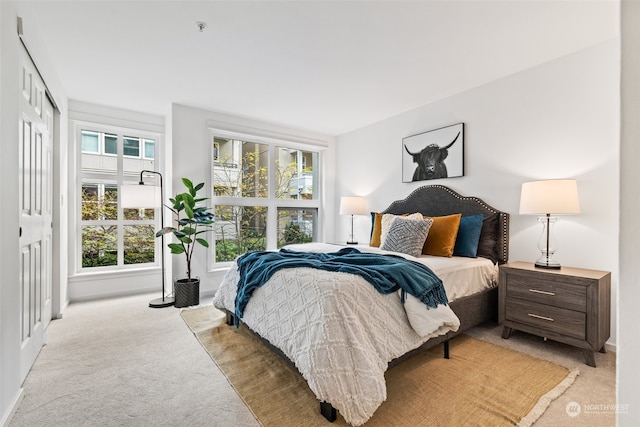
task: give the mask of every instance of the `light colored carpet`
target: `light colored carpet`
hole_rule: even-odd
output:
[[[65,310],[63,319],[53,321],[49,327],[49,343],[42,350],[24,384],[24,398],[10,423],[10,427],[69,426],[130,426],[253,427],[259,424],[232,387],[185,325],[176,308],[150,309],[147,303],[159,295],[143,295],[72,304]],[[508,340],[500,339],[502,328],[493,323],[467,331],[474,337],[552,361],[572,370],[578,368],[580,373],[573,385],[550,405],[534,427],[606,427],[615,425],[615,413],[606,406],[615,404],[615,353],[596,354],[597,369],[584,364],[582,353],[570,346],[517,332]],[[572,401],[584,408],[577,417],[568,417],[565,408]],[[201,297],[201,305],[209,305],[212,300]]]
[[[557,398],[574,382],[577,370],[570,373],[568,369],[550,362],[463,335],[451,340],[451,360],[443,359],[441,346],[412,357],[388,371],[385,376],[387,385],[387,399],[367,422],[366,426],[414,426],[419,425],[440,426],[463,425],[497,426],[530,425],[541,415],[553,399]],[[293,367],[269,349],[244,326],[236,329],[225,324],[221,312],[212,307],[203,307],[196,310],[182,311],[182,316],[205,348],[264,426],[326,426],[327,422],[318,412],[318,402],[302,377]],[[347,426],[343,419],[339,418],[334,425]]]
[[[258,422],[238,397],[226,379],[185,326],[176,308],[150,309],[147,302],[158,295],[148,295],[72,304],[65,310],[63,319],[52,321],[49,327],[49,342],[42,350],[24,384],[24,398],[12,420],[10,427],[68,426],[259,426]]]

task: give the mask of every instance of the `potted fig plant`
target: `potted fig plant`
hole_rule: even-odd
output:
[[[182,193],[176,194],[174,198],[170,198],[171,205],[165,205],[174,213],[175,227],[164,227],[156,233],[156,237],[171,233],[176,237],[177,241],[168,244],[172,254],[184,254],[186,262],[186,278],[175,279],[174,284],[175,307],[184,307],[199,304],[199,291],[200,279],[192,277],[192,262],[194,250],[197,245],[209,248],[209,244],[204,235],[212,229],[214,214],[209,212],[210,208],[198,205],[207,198],[198,197],[198,191],[204,187],[204,183],[200,183],[194,186],[192,182],[186,178],[181,179],[187,191]]]

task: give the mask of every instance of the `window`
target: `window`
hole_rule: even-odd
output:
[[[214,263],[222,263],[232,261],[239,255],[248,251],[278,248],[291,243],[310,242],[316,240],[319,208],[319,153],[301,148],[279,141],[262,141],[258,138],[227,136],[212,130],[212,180],[216,219],[214,224],[215,242]]]
[[[140,138],[124,137],[124,145],[123,152],[125,156],[134,157],[140,157]]]
[[[247,251],[262,250],[266,249],[266,219],[267,207],[260,206],[216,205],[215,210],[216,216],[214,227],[216,236],[215,247],[215,262],[221,262],[232,261],[239,255]]]
[[[276,165],[277,169],[276,180],[277,178],[276,187],[277,192],[276,197],[280,199],[304,199],[308,200],[317,199],[317,195],[314,191],[314,182],[317,171],[317,167],[313,168],[318,162],[318,153],[283,147],[276,147]]]
[[[91,153],[99,153],[99,134],[96,132],[82,131],[82,152]]]
[[[117,135],[106,134],[104,135],[105,141],[105,154],[110,154],[117,155]]]
[[[317,209],[300,209],[278,208],[278,249],[288,244],[301,243],[308,243],[313,241],[315,224],[316,224]]]
[[[155,141],[146,139],[144,141],[144,158],[150,159],[154,159],[155,157]]]
[[[157,137],[145,136],[132,136],[96,126],[92,128],[79,130],[81,143],[80,167],[78,231],[80,249],[78,255],[77,270],[88,271],[116,269],[126,266],[157,265],[160,260],[155,254],[159,247],[154,231],[159,228],[154,209],[123,209],[119,204],[119,188],[125,182],[138,182],[141,170],[155,170],[155,150]],[[140,148],[144,146],[144,158],[140,156]]]

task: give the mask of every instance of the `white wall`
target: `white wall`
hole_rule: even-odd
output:
[[[574,178],[578,181],[582,215],[561,217],[554,230],[561,246],[555,257],[563,265],[611,271],[613,281],[612,300],[616,301],[618,277],[619,107],[619,40],[613,40],[391,118],[337,138],[337,195],[359,195],[367,197],[370,210],[381,211],[392,201],[406,196],[414,189],[425,184],[444,184],[464,195],[476,195],[497,208],[511,213],[510,232],[510,260],[532,261],[538,258],[537,241],[541,231],[535,217],[518,215],[520,186],[525,181],[550,178]],[[465,122],[465,177],[403,184],[401,167],[402,137],[460,122]],[[364,240],[369,235],[370,223],[369,218],[361,217],[358,221],[357,238]],[[339,225],[336,240],[343,240],[347,233],[347,219],[336,216]],[[612,307],[611,345],[616,343],[616,303]]]
[[[312,145],[323,148],[321,169],[323,174],[321,209],[325,212],[335,212],[334,201],[334,141],[333,137],[285,127],[275,124],[174,104],[169,119],[171,123],[171,134],[167,133],[167,146],[172,148],[171,155],[172,177],[166,180],[172,182],[174,191],[167,193],[171,195],[184,188],[180,178],[187,177],[195,183],[204,182],[210,199],[208,206],[214,206],[215,200],[211,194],[211,156],[212,151],[209,128]],[[212,255],[199,246],[194,254],[192,265],[193,274],[201,278],[200,291],[205,294],[212,293],[216,290],[226,270],[209,271],[207,260]],[[184,256],[173,256],[172,267],[174,277],[182,278],[186,274]],[[325,240],[327,236],[333,236],[334,232],[333,223],[330,219],[322,224],[320,240]]]
[[[18,247],[19,211],[11,208],[18,205],[18,189],[16,182],[18,175],[18,112],[19,100],[22,95],[19,91],[19,72],[20,66],[19,51],[20,43],[16,28],[18,15],[23,17],[24,39],[37,65],[63,116],[66,114],[66,97],[38,30],[37,23],[31,13],[32,4],[25,2],[0,1],[0,112],[0,140],[2,144],[2,154],[0,158],[0,198],[3,207],[0,211],[0,412],[0,426],[7,422],[21,395],[20,373],[20,322],[19,313],[20,294],[19,275],[15,267],[18,263]],[[59,215],[64,211],[64,189],[57,188],[54,192],[54,222],[54,252],[64,255],[65,242],[60,236],[59,231],[66,218]],[[54,271],[54,291],[57,295],[53,302],[53,310],[57,315],[65,305],[66,271],[58,269]],[[54,144],[66,140],[66,126],[62,125],[57,129]],[[54,160],[64,151],[64,147],[57,145],[54,149]]]
[[[618,297],[619,305],[619,334],[617,360],[618,368],[617,382],[618,386],[618,404],[627,405],[628,411],[620,411],[618,415],[618,426],[640,426],[640,394],[637,389],[640,382],[640,372],[637,368],[637,360],[640,349],[640,335],[637,328],[640,323],[640,311],[637,306],[640,301],[640,288],[638,281],[640,277],[640,227],[637,214],[640,210],[640,194],[638,183],[640,176],[638,165],[640,161],[640,82],[638,78],[640,74],[640,2],[624,0],[621,4],[622,63],[622,80],[621,151],[620,234],[620,281]]]

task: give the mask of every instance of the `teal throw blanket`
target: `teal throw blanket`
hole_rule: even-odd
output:
[[[276,271],[287,268],[310,267],[329,271],[349,273],[359,275],[372,284],[377,291],[383,294],[389,294],[402,288],[402,302],[406,292],[417,298],[428,306],[435,308],[439,304],[448,304],[448,300],[441,280],[425,265],[398,256],[363,253],[354,248],[344,248],[336,252],[324,253],[301,252],[283,249],[277,252],[269,251],[259,251],[246,253],[237,259],[240,276],[235,304],[235,322],[237,326],[245,308],[254,290],[267,282]]]

